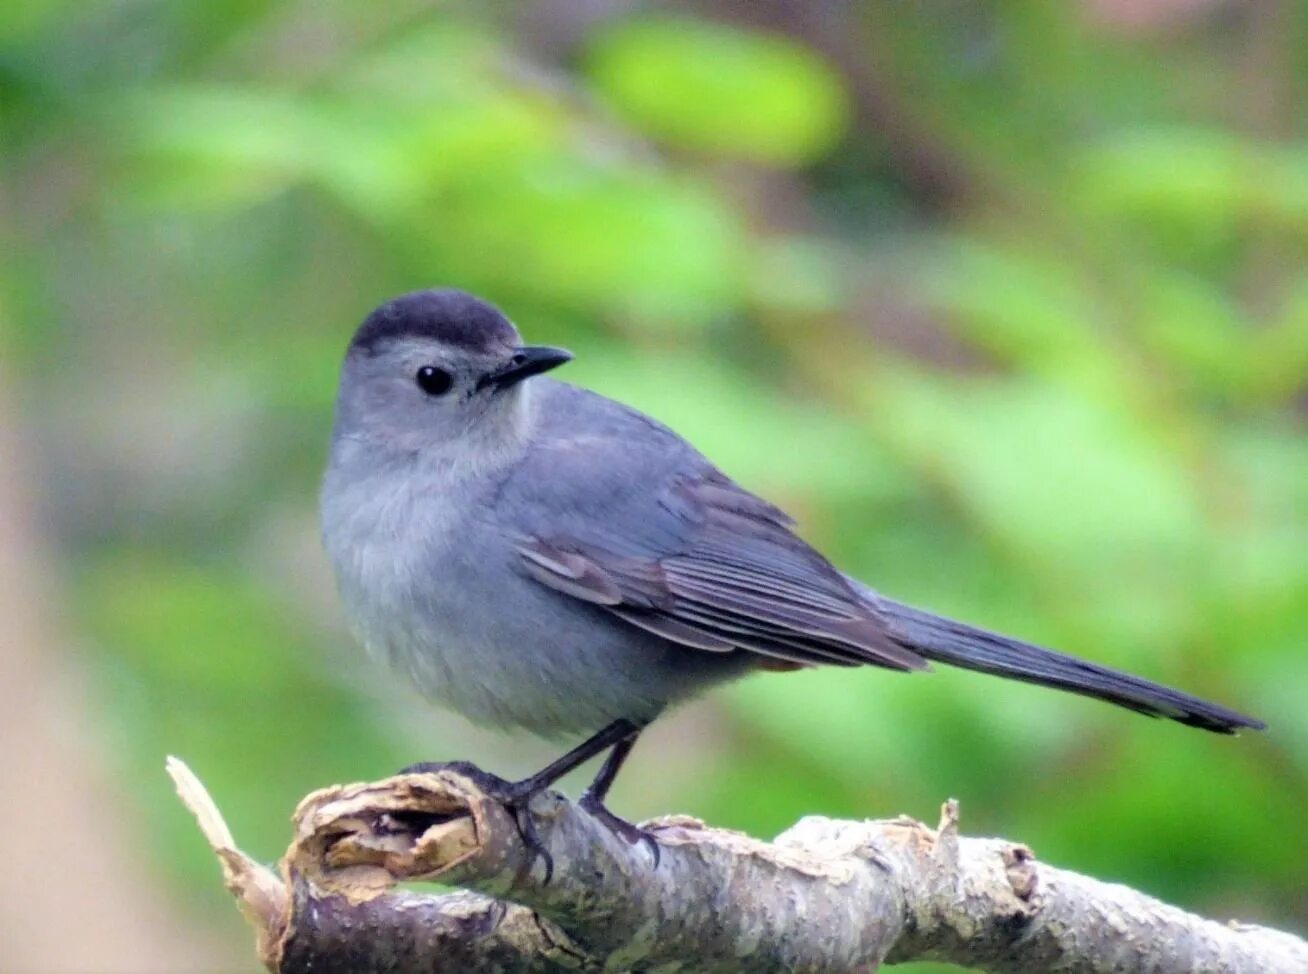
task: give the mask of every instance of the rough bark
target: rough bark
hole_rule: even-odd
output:
[[[874,971],[880,964],[920,959],[942,960],[995,972],[1308,972],[1308,943],[1268,928],[1211,922],[1136,892],[1038,863],[1025,845],[999,840],[960,837],[956,804],[948,802],[937,830],[907,818],[861,823],[807,817],[770,844],[679,816],[646,823],[662,850],[657,869],[645,845],[629,846],[563,798],[549,793],[534,801],[530,812],[555,866],[548,884],[541,859],[531,856],[510,813],[456,773],[402,775],[374,783],[329,788],[307,796],[294,815],[294,839],[276,875],[239,852],[211,800],[185,766],[170,760],[170,771],[223,865],[227,883],[256,930],[260,957],[277,974],[478,971],[692,971],[701,972]],[[464,890],[438,896],[394,891],[396,882],[434,880]]]

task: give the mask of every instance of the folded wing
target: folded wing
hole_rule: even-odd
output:
[[[886,622],[821,555],[792,533],[790,520],[780,510],[747,493],[716,470],[674,483],[664,495],[657,516],[673,521],[675,529],[652,532],[635,525],[629,532],[610,521],[571,533],[529,538],[519,546],[523,566],[534,579],[562,593],[596,604],[626,621],[681,645],[710,652],[746,651],[795,664],[876,665],[899,670],[921,670],[930,666],[921,656],[890,640]]]

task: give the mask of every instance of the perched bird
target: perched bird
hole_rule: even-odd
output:
[[[1132,675],[950,620],[889,599],[840,571],[795,534],[787,514],[733,482],[675,432],[630,407],[542,375],[573,357],[562,349],[525,345],[513,324],[495,307],[458,290],[429,290],[403,295],[374,310],[352,338],[341,375],[330,460],[321,495],[322,529],[347,614],[369,651],[406,673],[426,696],[486,725],[523,728],[543,736],[594,735],[537,774],[515,784],[483,775],[496,797],[521,811],[531,796],[594,755],[610,753],[580,804],[629,841],[649,837],[605,808],[604,797],[641,731],[670,705],[724,681],[762,670],[871,665],[902,671],[925,670],[934,661],[1094,697],[1139,712],[1219,733],[1265,726],[1256,719]]]

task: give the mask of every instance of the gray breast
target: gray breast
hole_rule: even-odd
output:
[[[328,473],[323,492],[324,535],[348,617],[368,650],[410,678],[425,696],[487,726],[520,726],[545,736],[590,732],[620,717],[642,723],[700,687],[744,671],[748,660],[684,649],[627,624],[598,609],[542,587],[523,572],[512,532],[504,529],[494,484],[460,484],[453,503],[449,485],[412,473],[342,477],[340,470]]]

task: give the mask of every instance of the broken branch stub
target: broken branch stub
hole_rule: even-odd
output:
[[[278,974],[398,972],[694,969],[698,972],[870,971],[886,960],[936,959],[1002,973],[1053,969],[1078,973],[1308,972],[1308,943],[1268,928],[1215,924],[1131,890],[1043,865],[1021,843],[960,837],[957,804],[946,803],[938,830],[906,818],[862,823],[807,817],[770,844],[679,816],[646,823],[662,850],[658,869],[644,844],[632,846],[556,794],[538,796],[529,812],[555,867],[551,881],[520,835],[515,816],[454,771],[398,776],[378,782],[325,789],[308,796],[296,811],[293,840],[278,877],[238,852],[210,799],[179,762],[169,768],[222,863],[229,887],[256,928],[262,958]],[[429,896],[393,890],[394,883],[428,879],[464,888],[462,892]]]

